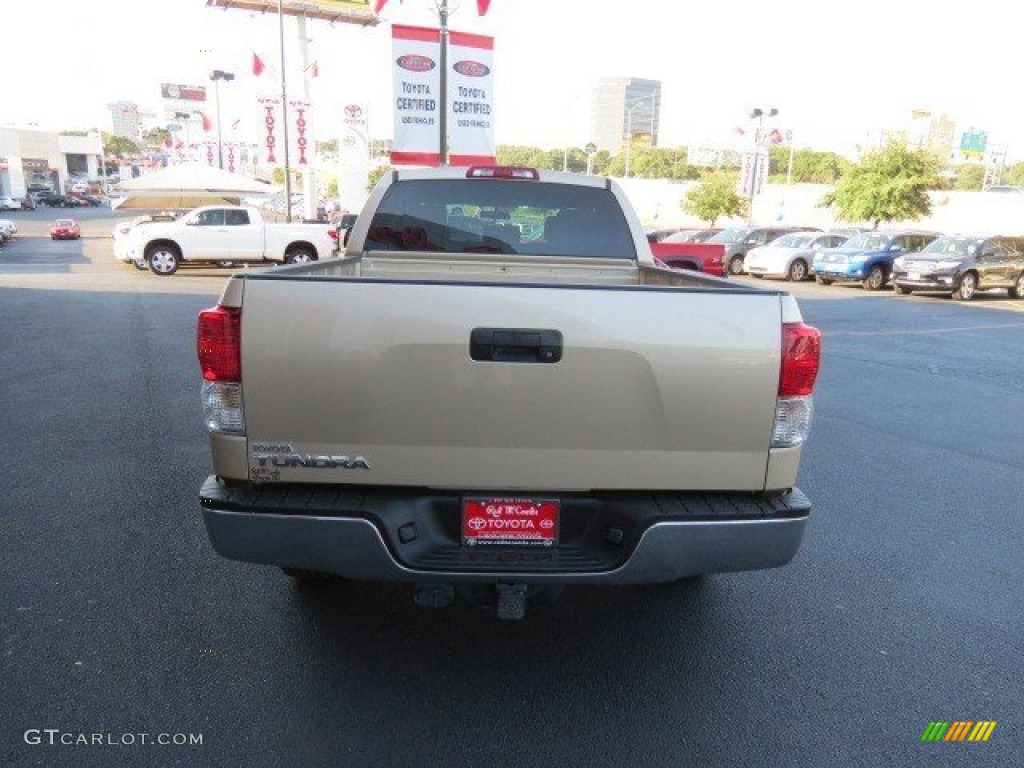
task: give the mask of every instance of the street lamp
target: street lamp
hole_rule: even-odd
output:
[[[752,154],[750,166],[750,173],[748,185],[748,225],[752,223],[753,213],[753,201],[757,189],[760,170],[759,166],[761,154],[760,150],[763,144],[763,117],[776,117],[779,109],[772,107],[767,112],[760,108],[753,108],[749,114],[749,118],[758,122],[754,137],[754,150]]]
[[[195,110],[191,111],[175,111],[174,118],[183,122],[185,131],[185,142],[183,155],[187,160],[191,161],[191,147],[190,122],[194,116],[198,115],[202,116],[200,112]],[[219,118],[218,125],[219,127]]]
[[[637,100],[626,108],[627,123],[626,128],[627,136],[625,170],[625,177],[629,178],[630,174],[631,158],[632,130],[632,114],[635,109],[649,100],[652,100],[651,111],[651,117],[649,121],[649,126],[653,135],[654,114],[657,110],[657,103],[658,93],[652,93]]]
[[[222,135],[219,91],[219,83],[222,79],[227,82],[234,80],[235,74],[218,69],[213,71],[210,75],[210,80],[214,81],[215,85],[215,92],[217,119],[217,132],[218,150],[219,168],[224,169],[223,158]]]

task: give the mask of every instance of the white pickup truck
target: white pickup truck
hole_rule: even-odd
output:
[[[137,224],[128,231],[126,246],[123,251],[127,259],[139,266],[148,266],[153,273],[164,276],[174,274],[182,263],[245,263],[262,262],[295,263],[323,260],[335,254],[337,232],[325,223],[286,224],[265,222],[259,210],[249,206],[207,206],[195,209],[172,221],[159,221]]]
[[[795,557],[811,506],[795,485],[820,358],[820,333],[804,324],[793,296],[656,265],[639,221],[618,185],[607,178],[492,166],[392,172],[378,184],[348,238],[344,258],[233,276],[217,305],[198,316],[198,348],[213,472],[201,488],[200,503],[212,546],[224,557],[282,567],[293,578],[335,577],[412,582],[421,605],[445,605],[459,586],[488,591],[501,617],[520,618],[531,591],[568,584],[643,584],[675,581],[713,572],[761,569],[783,565]]]

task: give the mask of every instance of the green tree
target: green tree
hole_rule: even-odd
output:
[[[368,192],[372,191],[378,182],[385,174],[389,173],[393,168],[389,165],[381,165],[371,170],[368,176],[367,186],[366,188]]]
[[[274,184],[283,186],[285,183],[285,172],[283,168],[273,168],[271,177]],[[296,193],[303,184],[303,173],[292,170],[292,192]]]
[[[132,140],[125,137],[104,132],[102,135],[102,140],[104,151],[107,156],[126,157],[130,157],[138,156],[140,151],[139,145]]]
[[[148,131],[143,134],[143,140],[146,145],[153,148],[160,148],[164,147],[166,142],[170,136],[170,132],[165,128],[161,128],[157,127]]]
[[[1000,183],[1004,184],[1020,186],[1024,186],[1024,163],[1016,163],[1004,171],[1001,175]]]
[[[643,178],[660,179],[672,178],[672,173],[675,151],[653,147],[651,148],[642,148],[632,152],[630,172],[631,176]]]
[[[977,164],[960,164],[954,169],[955,175],[953,182],[953,188],[958,190],[981,191],[983,184],[985,171],[984,166]]]
[[[497,150],[497,160],[499,165],[520,166],[526,166],[527,162],[537,151],[535,148],[516,145],[498,145]]]
[[[801,183],[834,184],[850,166],[850,162],[838,154],[830,152],[821,152],[809,149],[794,149],[793,155],[792,183]],[[780,183],[785,181],[789,170],[790,148],[778,146],[770,148],[770,182]]]
[[[600,150],[594,155],[592,167],[592,173],[596,175],[609,175],[607,169],[612,159],[611,153],[607,150]]]
[[[892,141],[884,147],[869,153],[842,176],[834,189],[822,198],[820,205],[834,208],[838,219],[845,221],[871,221],[875,230],[881,222],[918,219],[930,213],[932,205],[927,191],[943,187],[937,157],[925,150],[913,150],[901,141]]]
[[[694,215],[707,222],[712,227],[720,216],[740,216],[746,213],[747,201],[736,192],[738,175],[735,171],[715,170],[706,174],[701,182],[687,193],[681,205],[683,210]]]

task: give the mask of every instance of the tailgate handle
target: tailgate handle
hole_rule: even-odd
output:
[[[483,362],[533,363],[556,363],[561,360],[563,341],[561,332],[555,330],[539,329],[474,328],[471,333],[470,344],[470,356],[472,360]]]

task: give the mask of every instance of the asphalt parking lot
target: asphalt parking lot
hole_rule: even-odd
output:
[[[209,547],[198,511],[197,490],[209,471],[194,345],[194,314],[217,299],[226,271],[191,268],[165,279],[114,262],[109,255],[110,210],[83,219],[83,240],[52,243],[42,237],[49,219],[23,213],[21,238],[0,248],[0,410],[8,456],[0,469],[2,671],[6,704],[0,710],[0,764],[14,766],[479,766],[1015,766],[1024,748],[1024,666],[1019,662],[1024,623],[1024,543],[1020,522],[1024,439],[1024,305],[994,296],[964,305],[940,297],[869,294],[855,287],[792,286],[807,320],[824,331],[825,352],[812,433],[799,480],[815,507],[803,548],[791,566],[767,572],[712,576],[693,586],[573,590],[518,623],[503,623],[464,604],[435,612],[415,607],[407,587],[347,584],[300,590],[275,570],[222,560]],[[924,743],[921,734],[934,721],[998,721],[985,743]],[[119,744],[47,744],[46,733],[113,735]],[[202,744],[142,744],[141,734],[201,735]]]

